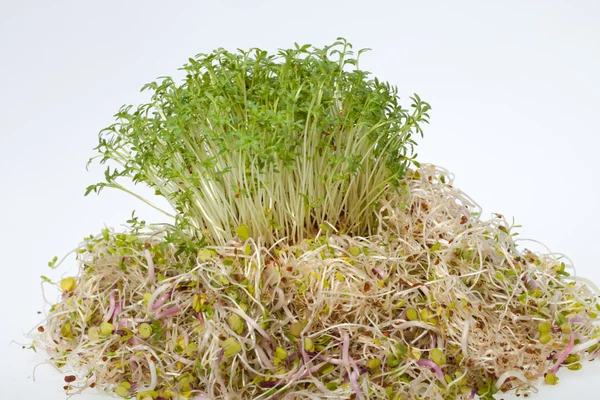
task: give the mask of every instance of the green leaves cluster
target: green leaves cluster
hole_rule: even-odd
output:
[[[231,238],[236,227],[246,224],[251,235],[272,243],[283,236],[295,241],[313,234],[321,222],[326,221],[350,233],[367,234],[374,226],[374,205],[380,196],[396,185],[410,163],[414,162],[414,134],[422,134],[421,124],[428,122],[430,106],[415,95],[410,111],[402,108],[395,87],[371,77],[369,73],[358,68],[358,60],[362,50],[353,58],[352,45],[341,38],[331,45],[320,48],[304,45],[270,54],[260,48],[232,53],[222,49],[192,58],[182,68],[186,76],[181,84],[168,77],[145,85],[143,89],[152,92],[151,101],[136,108],[125,106],[116,114],[117,122],[101,132],[97,149],[101,163],[112,161],[119,167],[106,169],[105,181],[89,187],[86,193],[98,192],[104,187],[124,188],[116,180],[121,177],[131,178],[135,183],[145,183],[167,198],[178,214],[177,218],[188,227],[219,243]]]

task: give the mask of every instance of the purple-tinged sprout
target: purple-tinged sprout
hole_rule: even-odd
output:
[[[111,290],[109,296],[109,308],[105,314],[103,318],[103,322],[108,322],[111,318],[114,312],[115,308],[115,290]]]
[[[121,311],[121,301],[117,302],[113,313],[112,317],[111,317],[113,321],[117,320],[119,315]]]
[[[318,355],[317,358],[321,360],[325,361],[334,365],[347,365],[347,363],[340,359],[334,359],[334,358],[322,355]]]
[[[144,255],[146,259],[148,268],[148,282],[150,283],[154,283],[155,279],[155,270],[154,263],[152,259],[151,255],[148,249],[144,249]]]
[[[276,380],[274,381],[262,381],[259,385],[264,388],[272,388],[276,386],[280,383],[281,383],[281,380]]]
[[[560,353],[554,366],[550,369],[549,373],[555,374],[558,370],[560,367],[562,363],[568,356],[574,346],[574,336],[571,332],[570,337],[570,339],[568,344],[564,351]]]
[[[353,370],[350,375],[350,382],[352,387],[356,393],[358,399],[363,399],[364,397],[362,391],[358,382],[358,372],[357,370]]]
[[[469,396],[468,400],[472,400],[474,399],[476,394],[477,394],[477,387],[475,386],[473,386],[471,392],[470,396]]]
[[[169,308],[158,313],[155,317],[156,320],[159,320],[168,316],[178,313],[182,309],[178,306],[174,306],[174,307]]]
[[[537,282],[535,280],[531,279],[528,282],[528,284],[531,290],[536,290],[538,287]]]
[[[385,273],[381,268],[377,267],[375,267],[374,269],[373,267],[373,272],[374,272],[382,278],[380,279],[386,279],[387,277]]]
[[[434,362],[430,360],[420,360],[416,362],[416,364],[422,367],[427,367],[433,370],[436,375],[441,381],[445,383],[444,376],[444,374],[440,367]]]
[[[172,291],[168,291],[168,292],[164,294],[153,303],[151,307],[152,310],[156,310],[165,304],[165,303],[171,295],[172,293]]]

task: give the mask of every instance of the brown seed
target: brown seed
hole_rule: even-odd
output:
[[[96,384],[94,383],[96,382],[92,382],[89,387],[92,388],[94,388]]]
[[[74,382],[76,379],[76,377],[72,375],[67,375],[69,376],[65,376],[64,381],[68,383]]]
[[[43,326],[40,326],[36,329],[40,332],[44,332],[45,331]]]

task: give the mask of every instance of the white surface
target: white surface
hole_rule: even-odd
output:
[[[600,3],[596,1],[455,1],[449,2],[387,1],[197,1],[193,2],[125,1],[1,1],[0,6],[0,167],[2,175],[0,194],[2,267],[5,275],[1,296],[3,321],[0,331],[0,398],[64,400],[62,377],[46,366],[39,368],[36,383],[31,378],[32,367],[42,359],[14,344],[38,319],[36,312],[42,305],[38,280],[41,273],[56,278],[67,270],[52,272],[44,265],[52,256],[65,254],[84,236],[125,221],[133,209],[150,221],[162,220],[161,216],[124,194],[107,191],[100,196],[83,197],[84,187],[100,179],[100,168],[87,172],[84,165],[93,152],[98,131],[112,122],[112,116],[122,104],[139,101],[140,86],[158,76],[173,73],[190,56],[219,47],[234,48],[262,47],[271,50],[298,42],[324,45],[343,35],[358,47],[370,47],[360,66],[397,85],[404,99],[416,91],[433,106],[432,121],[419,148],[420,159],[444,166],[457,174],[457,184],[475,198],[487,213],[500,212],[523,224],[522,236],[538,239],[554,250],[571,255],[580,273],[600,283],[597,243],[600,168],[597,161],[600,130],[597,120],[600,107]],[[529,399],[596,398],[599,361],[576,373],[562,373],[560,385]],[[87,393],[82,400],[100,397]]]

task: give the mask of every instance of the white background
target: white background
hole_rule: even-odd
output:
[[[483,206],[486,213],[500,212],[522,224],[522,236],[541,240],[553,250],[571,255],[580,273],[600,283],[598,263],[599,189],[600,168],[598,163],[600,92],[600,1],[361,1],[98,1],[0,1],[0,222],[0,262],[4,276],[0,297],[0,397],[7,399],[64,399],[62,376],[42,365],[34,383],[31,370],[42,358],[10,341],[24,342],[23,335],[37,322],[42,304],[39,283],[41,273],[58,278],[74,268],[73,260],[54,273],[45,266],[50,257],[66,253],[86,235],[99,232],[103,225],[118,226],[135,210],[149,221],[163,220],[161,216],[126,195],[108,191],[99,196],[83,197],[84,187],[100,180],[101,169],[84,170],[100,129],[112,123],[112,116],[122,104],[141,101],[140,86],[160,75],[173,74],[189,57],[221,46],[228,49],[258,47],[273,50],[298,42],[322,46],[343,35],[357,47],[374,49],[363,57],[361,67],[398,86],[404,100],[415,91],[432,104],[432,119],[419,148],[420,160],[439,164],[456,173],[457,184]],[[600,361],[576,373],[562,372],[560,386],[543,389],[534,399],[596,398]],[[80,399],[100,398],[88,393]]]

